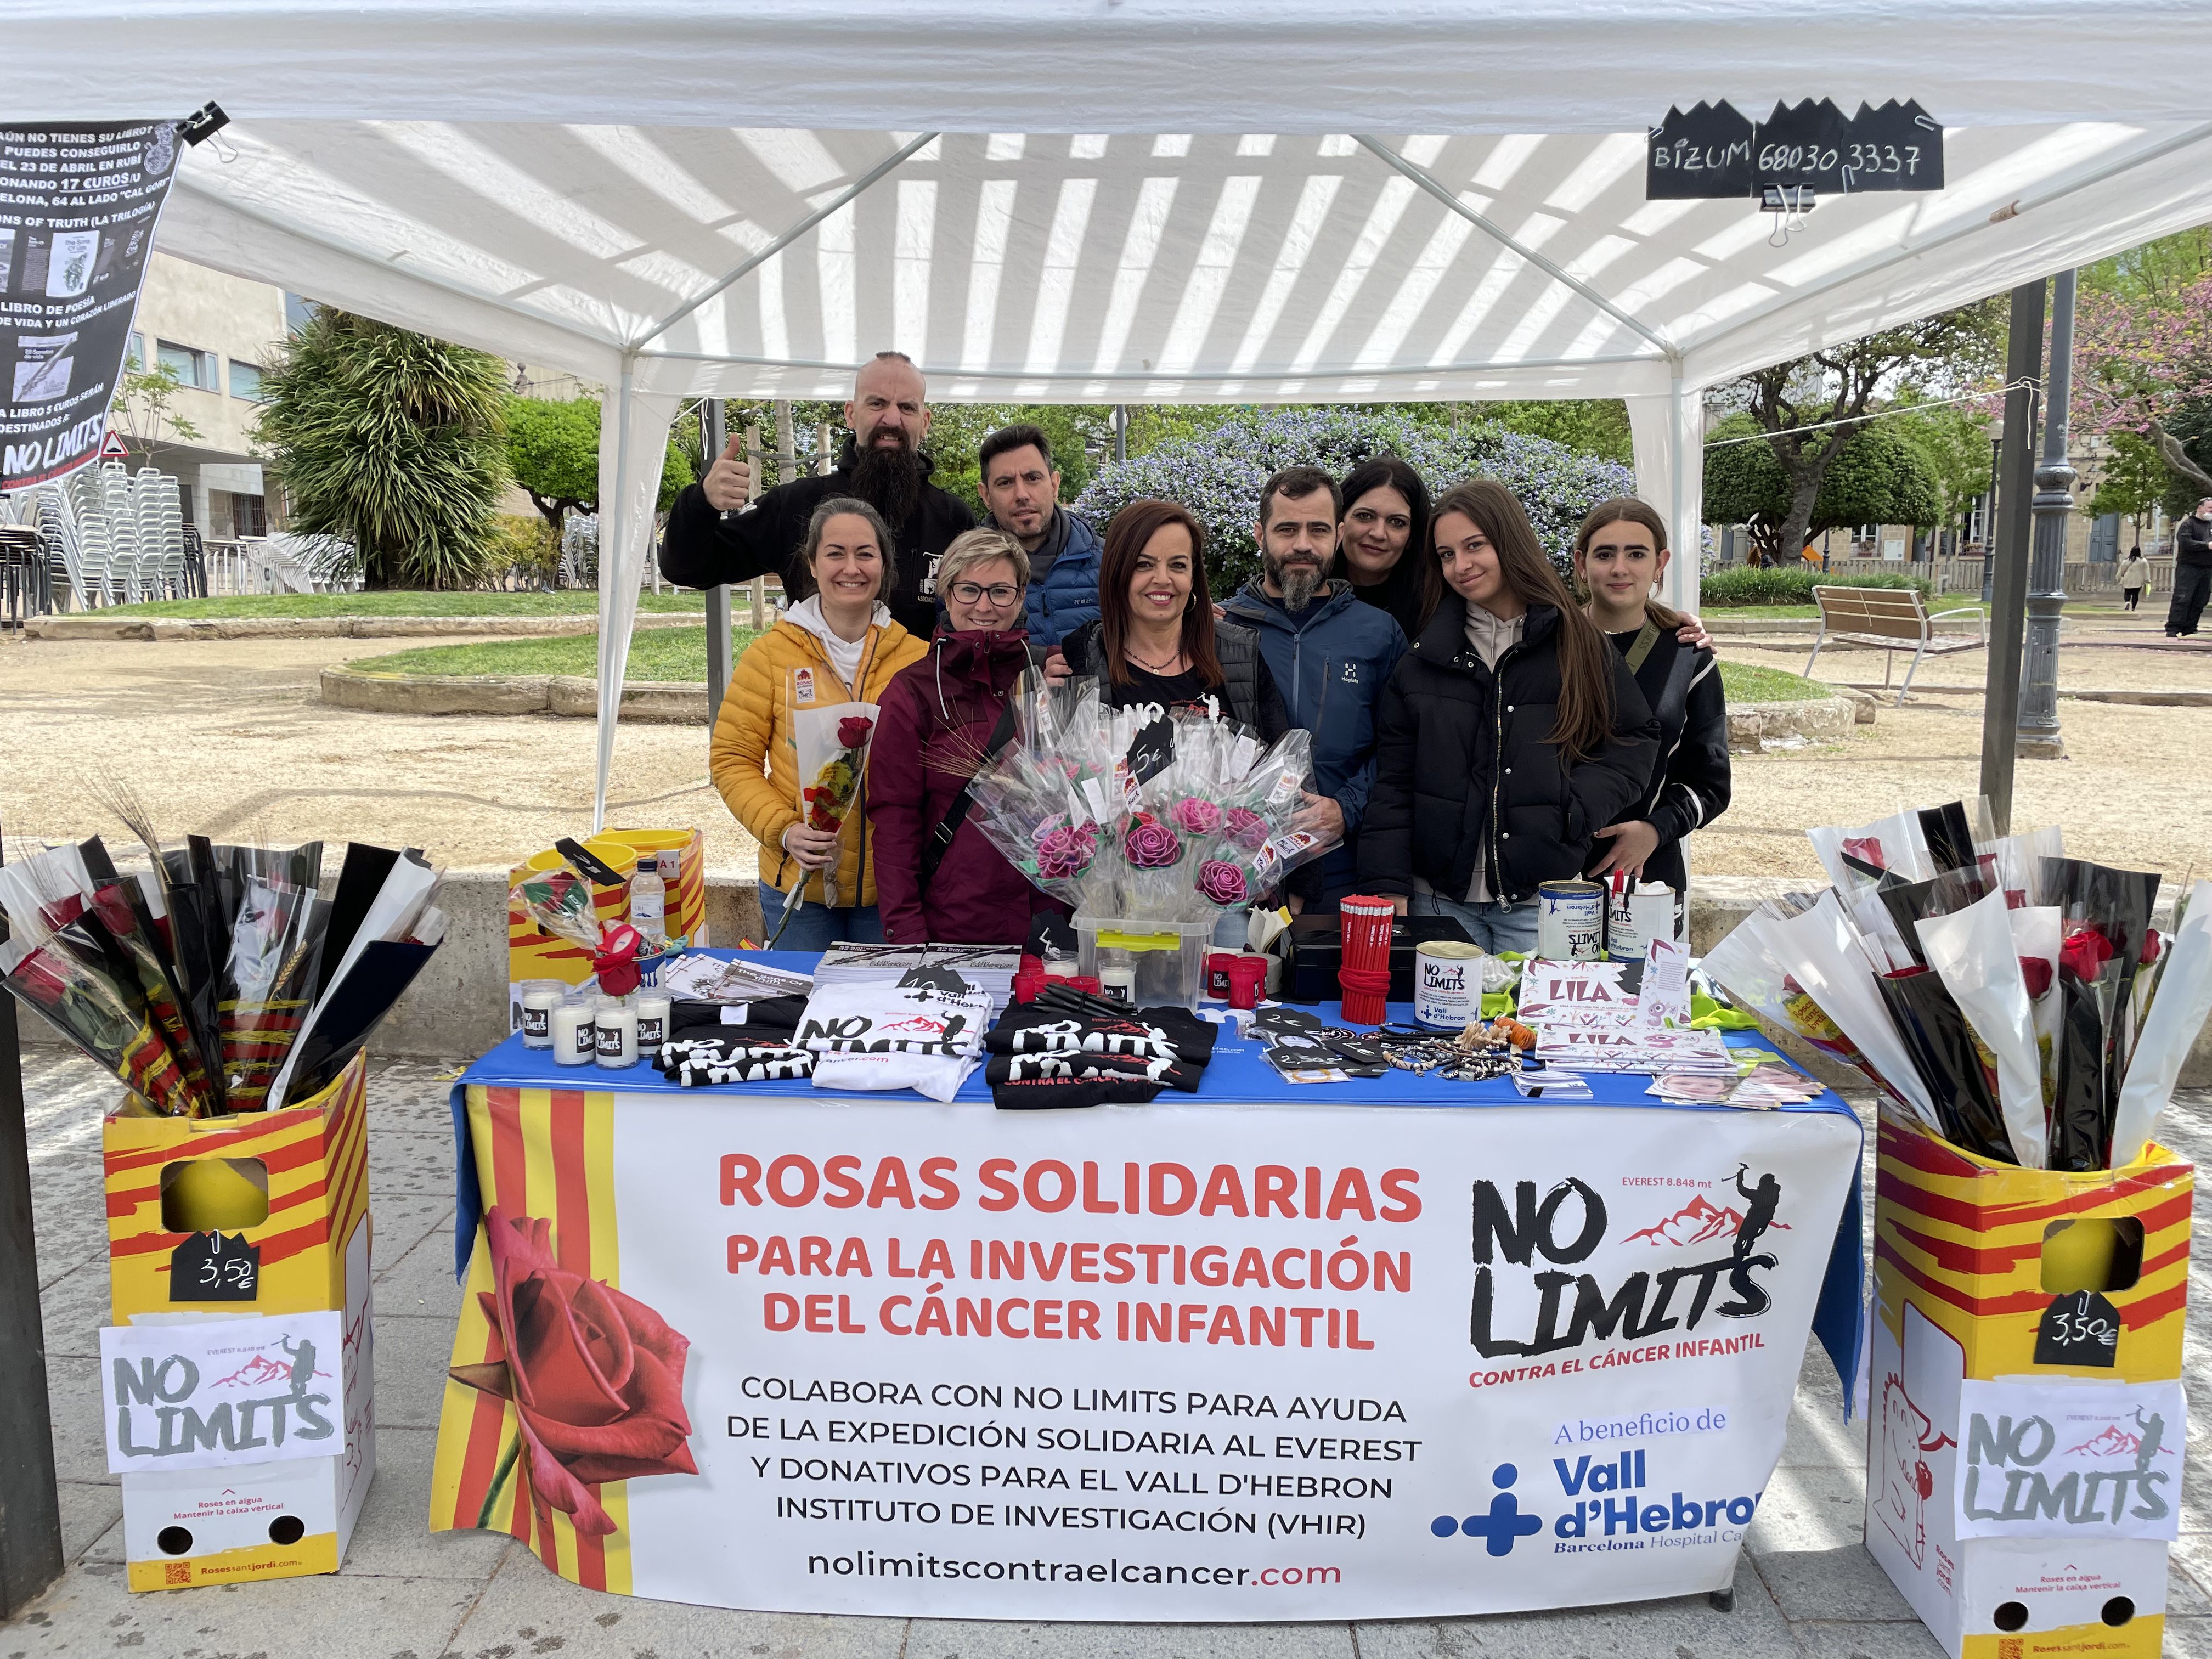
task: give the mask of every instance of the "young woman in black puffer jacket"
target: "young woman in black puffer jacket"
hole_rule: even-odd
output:
[[[1485,950],[1531,951],[1535,941],[1537,885],[1547,880],[1578,878],[1592,862],[1593,836],[1641,799],[1657,756],[1658,726],[1626,664],[1569,594],[1516,499],[1499,483],[1479,480],[1447,489],[1433,507],[1430,532],[1448,591],[1385,689],[1380,710],[1377,775],[1359,842],[1362,886],[1407,900],[1413,914],[1454,916]]]

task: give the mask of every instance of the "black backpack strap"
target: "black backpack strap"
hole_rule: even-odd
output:
[[[921,846],[919,874],[919,897],[926,898],[934,877],[972,805],[972,781],[960,789]],[[978,767],[988,763],[1013,738],[1017,689],[1011,687],[1001,713],[982,753]]]

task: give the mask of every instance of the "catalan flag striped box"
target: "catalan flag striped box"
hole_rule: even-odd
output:
[[[2162,1648],[2167,1544],[2157,1539],[2103,1537],[1959,1537],[1954,1496],[1963,1380],[2080,1378],[2110,1383],[2153,1383],[2180,1376],[2194,1186],[2194,1166],[2154,1143],[2126,1169],[2071,1173],[1996,1164],[1887,1119],[1879,1128],[1875,1198],[1866,1542],[1934,1635],[1957,1659],[2038,1659],[2058,1654],[2154,1658]],[[2109,1224],[2118,1243],[2102,1289],[2067,1288],[2052,1241],[2081,1222]]]
[[[594,906],[603,926],[628,920],[628,881],[641,854],[650,853],[659,859],[667,887],[665,923],[668,936],[696,945],[708,944],[703,840],[699,830],[610,830],[591,837],[582,844],[623,875],[620,884],[593,884]],[[509,906],[510,1030],[520,1029],[521,987],[528,980],[554,980],[571,986],[580,984],[592,974],[589,953],[544,931],[520,907]],[[512,868],[509,885],[533,871],[551,867],[561,856],[550,848]],[[667,866],[672,859],[679,866],[672,875]]]
[[[330,1457],[125,1474],[122,1479],[128,1583],[134,1591],[174,1589],[337,1572],[375,1468],[370,1287],[373,1225],[368,1209],[366,1132],[366,1056],[357,1055],[328,1089],[287,1109],[198,1120],[112,1115],[103,1122],[103,1158],[109,1230],[112,1320],[120,1325],[142,1314],[200,1313],[234,1318],[334,1309],[343,1314],[343,1352],[331,1359],[343,1399],[344,1450]],[[192,1189],[194,1166],[225,1162],[225,1191],[234,1200],[258,1187],[266,1192],[266,1215],[199,1232],[192,1224],[208,1219],[179,1198]]]

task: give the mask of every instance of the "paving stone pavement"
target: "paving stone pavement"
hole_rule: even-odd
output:
[[[371,1184],[377,1226],[375,1305],[379,1468],[341,1573],[332,1576],[135,1596],[125,1586],[118,1484],[104,1468],[95,1362],[107,1302],[96,1123],[115,1088],[84,1060],[43,1048],[30,1051],[24,1074],[67,1574],[0,1632],[0,1659],[127,1653],[138,1659],[1028,1659],[1134,1656],[1140,1659],[1590,1659],[1615,1655],[1677,1659],[1934,1659],[1941,1651],[1860,1544],[1864,1424],[1842,1424],[1839,1384],[1818,1345],[1808,1345],[1781,1463],[1765,1493],[1735,1578],[1734,1611],[1720,1613],[1704,1597],[1468,1620],[1249,1626],[1103,1625],[846,1618],[744,1613],[604,1595],[567,1584],[501,1535],[428,1533],[426,1522],[436,1407],[459,1295],[451,1273],[451,1150],[447,1075],[433,1065],[396,1061],[376,1066],[371,1082]],[[2193,1294],[2185,1367],[2191,1411],[2183,1536],[2170,1568],[2166,1651],[2183,1659],[2212,1659],[2212,1373],[2204,1362],[2212,1285]],[[2212,1091],[2186,1091],[2160,1126],[2163,1142],[2201,1165],[2212,1158]]]

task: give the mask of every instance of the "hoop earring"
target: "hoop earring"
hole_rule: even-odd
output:
[[[1196,597],[1194,590],[1187,598],[1185,611],[1185,614],[1188,614],[1194,611],[1196,604]]]

